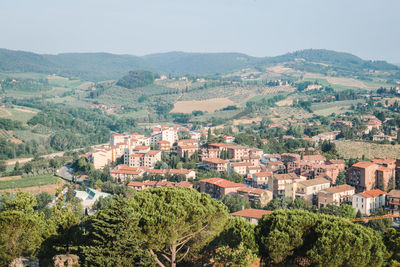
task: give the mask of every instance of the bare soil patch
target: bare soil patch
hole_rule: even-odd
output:
[[[235,105],[235,102],[227,98],[211,98],[213,99],[202,100],[184,101],[180,101],[176,102],[173,109],[170,113],[190,113],[195,110],[198,110],[210,112],[210,113],[228,106],[231,105]]]

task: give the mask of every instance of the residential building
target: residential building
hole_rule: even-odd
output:
[[[273,192],[268,190],[265,190],[257,188],[246,187],[242,187],[237,189],[237,194],[241,196],[250,202],[256,202],[260,203],[261,207],[262,207],[268,204],[268,202],[272,200],[273,198]]]
[[[386,193],[383,191],[379,189],[372,189],[374,190],[369,190],[353,195],[352,200],[352,206],[355,210],[356,212],[360,211],[362,215],[368,216],[372,213],[379,210],[380,209],[385,207],[386,201]]]
[[[351,166],[347,171],[346,179],[346,183],[356,188],[356,192],[360,192],[372,190],[376,185],[375,172],[380,166],[371,162],[361,161]]]
[[[288,173],[284,174],[273,174],[268,181],[268,189],[272,191],[275,198],[276,197],[280,197],[285,196],[286,187],[289,185],[294,183],[294,182],[306,178],[303,178],[294,173]]]
[[[288,184],[285,189],[285,196],[294,198],[292,199],[299,198],[303,198],[307,204],[317,204],[318,192],[325,189],[330,188],[330,181],[326,179],[322,178],[316,178],[309,180],[299,180],[295,182]]]
[[[242,175],[246,175],[247,173],[247,167],[252,166],[254,166],[250,163],[246,162],[235,162],[233,163],[229,163],[229,172],[235,172]]]
[[[204,179],[200,181],[200,192],[209,194],[214,198],[218,199],[227,194],[236,194],[238,189],[242,187],[245,187],[245,185],[240,183],[236,183],[225,179],[219,178],[207,178],[209,179]]]
[[[252,187],[267,188],[268,186],[268,182],[271,178],[273,175],[272,171],[270,170],[263,172],[257,172],[249,175],[251,175],[250,178],[246,179],[246,180]],[[271,190],[270,187],[269,189]]]
[[[273,211],[269,211],[260,209],[245,209],[230,214],[235,217],[241,217],[247,220],[252,224],[258,224],[258,221],[265,215],[271,214],[272,212]]]
[[[227,171],[228,169],[228,165],[229,161],[220,159],[221,158],[206,158],[208,159],[203,159],[203,163],[205,168],[208,170],[215,170],[220,172]]]
[[[338,205],[336,206],[343,204],[351,204],[351,201],[352,197],[355,193],[355,188],[349,185],[345,184],[341,185],[324,189],[318,192],[318,208],[322,207],[326,207],[328,205]]]
[[[185,181],[179,182],[170,182],[165,180],[159,181],[151,181],[148,180],[144,181],[133,181],[128,184],[128,188],[129,187],[138,191],[143,190],[148,188],[152,188],[171,187],[176,187],[193,188],[193,184],[189,182]]]
[[[110,171],[110,174],[113,179],[117,182],[122,183],[128,180],[128,179],[133,180],[138,178],[142,176],[144,172],[144,170],[140,168],[136,167],[131,167],[121,164],[114,169]]]
[[[387,209],[390,213],[391,214],[396,215],[400,215],[400,190],[392,190],[386,195],[387,205]]]
[[[198,146],[196,145],[178,145],[177,148],[177,153],[180,157],[184,157],[185,155],[186,152],[189,158],[190,157],[198,151]]]
[[[169,141],[163,140],[161,140],[157,142],[157,146],[158,150],[162,151],[163,152],[169,152],[171,148],[171,143]]]

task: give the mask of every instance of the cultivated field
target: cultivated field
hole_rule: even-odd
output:
[[[62,179],[59,178],[52,175],[40,175],[42,176],[27,177],[21,178],[20,176],[14,177],[5,177],[0,180],[0,191],[8,190],[21,189],[21,190],[33,193],[39,193],[44,191],[48,192],[54,190],[58,187],[62,185],[63,183]]]
[[[363,88],[367,88],[367,86],[362,82],[358,80],[356,80],[352,78],[348,78],[330,77],[325,77],[329,83],[339,85],[353,87]]]
[[[15,120],[21,121],[21,122],[25,123],[36,114],[37,114],[38,111],[36,110],[23,107],[19,107],[15,106],[12,108],[7,108],[3,106],[4,107],[0,107],[0,117],[5,118],[9,118]]]
[[[364,101],[360,100],[346,100],[344,101],[338,101],[327,103],[319,103],[313,104],[311,108],[315,114],[325,116],[327,116],[333,113],[338,114],[344,113],[350,110],[351,105],[357,105],[357,103],[360,103]]]
[[[400,145],[387,145],[370,143],[354,141],[350,141],[346,140],[347,141],[335,141],[336,146],[339,154],[345,158],[360,158],[364,155],[366,158],[371,159],[375,157],[396,158],[400,158]]]
[[[195,110],[198,110],[210,112],[210,113],[228,106],[231,105],[235,105],[235,102],[227,98],[214,98],[210,99],[204,100],[197,101],[199,100],[189,101],[179,101],[175,103],[174,107],[171,112],[172,113],[190,113]]]

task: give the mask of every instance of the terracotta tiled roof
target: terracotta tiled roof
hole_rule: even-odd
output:
[[[199,147],[196,145],[179,145],[178,147],[181,149],[196,149]]]
[[[372,189],[374,190],[365,191],[361,193],[358,194],[360,195],[367,198],[376,197],[380,196],[387,193],[385,193],[385,192],[379,189]]]
[[[216,164],[227,164],[229,161],[218,158],[207,158],[209,159],[204,159],[203,162],[208,162]]]
[[[400,198],[400,190],[392,190],[386,195],[389,197]]]
[[[241,167],[252,166],[252,164],[247,162],[238,162],[234,163],[232,163],[230,164],[234,167]]]
[[[372,162],[379,164],[395,164],[396,160],[397,159],[391,158],[376,158],[372,159]]]
[[[390,169],[382,166],[378,168],[377,171],[388,172],[390,172]]]
[[[371,166],[375,165],[375,164],[371,162],[361,161],[360,162],[353,164],[352,167],[365,168],[367,168]]]
[[[246,187],[242,187],[237,189],[237,192],[243,192],[255,194],[259,194],[260,195],[266,192],[267,191],[262,189],[256,188]]]
[[[240,187],[245,187],[245,185],[240,183],[236,183],[231,181],[220,178],[207,178],[209,179],[204,179],[199,182],[201,182],[205,183],[214,184],[218,186],[223,188]]]
[[[304,157],[303,155],[303,160],[306,161],[324,161],[327,159],[322,155],[305,155]]]
[[[231,145],[223,143],[212,143],[208,146],[219,147],[224,147],[231,146]]]
[[[324,190],[327,191],[334,194],[334,193],[338,193],[352,190],[355,190],[355,188],[349,185],[345,184],[341,185],[333,187],[326,189]]]
[[[142,174],[142,171],[136,170],[121,169],[119,170],[112,170],[111,173],[114,174],[124,174],[139,175],[141,172]]]
[[[170,144],[170,142],[165,140],[161,140],[161,141],[156,142],[159,144]]]
[[[259,209],[243,209],[245,210],[238,211],[231,214],[231,215],[236,216],[244,217],[249,218],[261,219],[263,215],[270,214],[273,212],[271,211],[270,211]]]
[[[288,173],[284,174],[274,174],[274,178],[276,178],[278,180],[292,180],[297,179],[300,177],[296,174],[294,173]]]
[[[161,153],[161,151],[157,150],[151,150],[147,152],[146,155],[158,155],[156,154]]]
[[[304,184],[302,185],[309,187],[307,186],[312,186],[328,183],[328,184],[330,183],[327,179],[323,178],[316,178],[314,179],[302,181],[299,183]]]

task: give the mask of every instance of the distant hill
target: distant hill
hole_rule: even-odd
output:
[[[349,71],[366,69],[381,70],[399,70],[399,67],[383,61],[372,61],[364,60],[351,54],[327,50],[309,49],[274,57],[253,57],[239,53],[195,53],[175,52],[152,54],[140,57],[131,55],[118,55],[107,53],[67,53],[55,55],[36,54],[29,52],[0,49],[0,71],[23,72],[55,73],[64,76],[96,81],[107,80],[116,80],[132,70],[146,70],[163,74],[182,75],[186,74],[201,75],[209,75],[219,73],[225,73],[248,67],[265,66],[286,62],[293,62],[295,68],[313,71],[319,71],[318,67],[311,68],[306,64],[321,63],[330,65],[335,69]]]
[[[123,76],[119,81],[118,79],[117,85],[127,88],[132,89],[132,88],[143,87],[147,85],[149,85],[153,83],[155,79],[159,77],[158,74],[148,71],[142,71],[138,70],[140,71],[130,71],[127,75]]]

